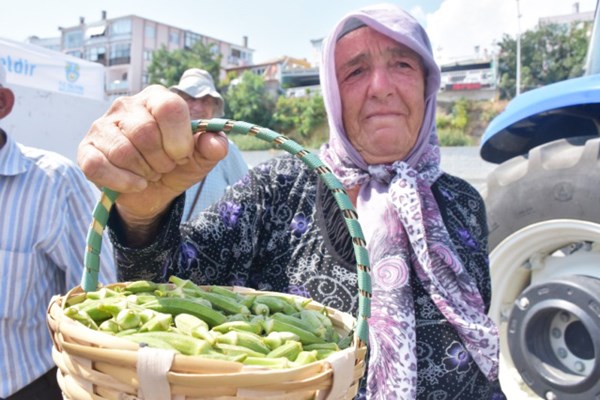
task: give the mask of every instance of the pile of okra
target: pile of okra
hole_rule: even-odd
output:
[[[341,336],[334,328],[325,308],[317,309],[306,307],[310,300],[283,294],[257,294],[239,293],[220,286],[199,286],[190,281],[171,276],[168,283],[161,284],[143,280],[128,283],[110,288],[105,286],[96,291],[76,294],[68,299],[64,312],[66,316],[90,328],[136,342],[143,346],[167,349],[183,354],[238,362],[271,368],[288,368],[306,364],[325,358],[334,352],[349,346],[352,339],[350,332]]]

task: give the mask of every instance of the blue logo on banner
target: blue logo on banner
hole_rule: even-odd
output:
[[[78,79],[80,75],[79,69],[80,69],[79,65],[76,63],[71,62],[67,62],[65,69],[66,77],[67,81],[72,82],[76,82]]]

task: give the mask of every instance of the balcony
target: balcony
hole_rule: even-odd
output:
[[[122,57],[118,57],[109,59],[109,66],[117,65],[130,64],[131,57],[129,56],[126,56]]]
[[[108,92],[121,91],[128,91],[129,89],[129,83],[127,80],[123,81],[119,80],[115,80],[107,84],[107,90]]]

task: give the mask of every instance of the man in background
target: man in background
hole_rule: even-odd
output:
[[[236,182],[247,173],[248,167],[236,145],[229,140],[228,154],[203,180],[186,191],[186,199],[182,223],[190,220],[199,212],[221,198],[226,188]],[[215,88],[211,75],[205,70],[194,68],[185,71],[180,79],[178,85],[173,86],[169,89],[178,94],[187,102],[192,120],[218,118],[224,116],[224,100]]]
[[[62,394],[57,382],[57,371],[51,356],[52,342],[46,322],[47,307],[53,295],[63,294],[79,284],[82,274],[87,233],[99,192],[86,178],[75,164],[59,154],[26,146],[16,142],[0,128],[0,360],[0,400],[61,400]],[[117,282],[111,243],[105,235],[101,256],[100,281],[104,283]],[[15,95],[6,85],[5,71],[0,64],[0,120],[9,115],[15,102]]]

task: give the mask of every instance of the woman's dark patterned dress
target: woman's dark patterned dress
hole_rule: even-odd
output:
[[[109,226],[115,247],[120,281],[143,279],[165,281],[171,274],[190,279],[199,284],[232,285],[251,287],[260,290],[286,292],[312,298],[329,307],[356,314],[358,302],[354,254],[349,234],[333,196],[319,178],[299,160],[291,156],[283,156],[259,165],[229,190],[223,199],[211,207],[194,221],[179,226],[184,202],[183,196],[176,201],[156,242],[147,248],[136,250],[123,247],[119,242],[118,221],[112,217]],[[489,383],[469,355],[456,332],[437,309],[413,272],[412,276],[417,333],[418,370],[418,399],[445,400],[463,400],[502,399],[497,382]],[[445,174],[434,184],[433,191],[452,240],[466,269],[475,278],[487,308],[491,297],[487,252],[487,229],[484,204],[478,192],[464,180]]]

